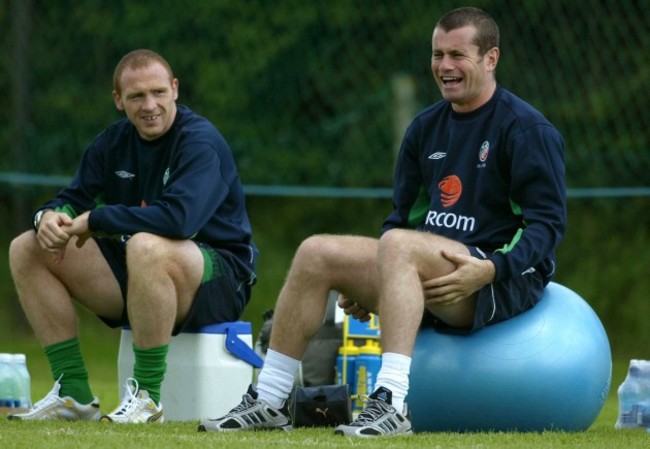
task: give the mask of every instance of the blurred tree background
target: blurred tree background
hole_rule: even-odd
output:
[[[0,0],[0,145],[4,150],[0,165],[0,213],[5,224],[0,231],[0,346],[8,345],[9,335],[31,335],[16,300],[5,257],[11,237],[28,227],[30,212],[59,189],[73,174],[83,149],[107,124],[121,118],[111,99],[112,70],[123,54],[135,48],[150,48],[166,56],[180,81],[180,101],[214,122],[231,144],[246,188],[256,241],[261,250],[258,285],[245,316],[259,329],[262,311],[272,307],[295,249],[303,238],[318,231],[376,235],[390,207],[389,193],[396,149],[410,118],[421,108],[440,98],[430,73],[431,31],[440,14],[467,2],[411,0],[184,0]],[[590,302],[603,321],[616,354],[649,358],[650,327],[644,320],[650,316],[650,256],[646,250],[650,239],[650,110],[650,0],[476,0],[470,3],[490,12],[501,26],[501,56],[497,76],[500,83],[541,110],[558,128],[566,139],[567,180],[570,190],[568,234],[558,253],[558,281],[573,289]],[[99,324],[90,316],[83,323]]]

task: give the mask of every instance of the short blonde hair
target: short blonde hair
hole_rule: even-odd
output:
[[[172,70],[167,61],[161,56],[155,52],[147,49],[137,49],[126,54],[118,63],[115,69],[113,77],[113,88],[116,93],[120,94],[121,92],[120,81],[122,74],[127,68],[133,70],[149,66],[154,63],[160,63],[165,68],[169,75],[170,83],[172,82],[174,78]]]

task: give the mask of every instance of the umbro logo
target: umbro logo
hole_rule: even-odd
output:
[[[135,177],[135,174],[122,170],[119,170],[114,173],[117,175],[117,176],[123,179],[131,179]]]
[[[437,160],[446,157],[446,152],[436,152],[428,156],[428,159]]]

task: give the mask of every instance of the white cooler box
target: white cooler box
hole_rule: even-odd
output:
[[[171,339],[167,360],[167,371],[162,385],[161,394],[165,420],[172,421],[184,421],[220,417],[240,402],[243,395],[252,381],[253,367],[261,367],[263,360],[253,351],[252,336],[252,327],[250,322],[237,321],[206,326],[194,332],[181,333]],[[133,342],[131,329],[122,328],[118,360],[118,384],[120,399],[125,394],[124,387],[126,379],[133,376],[134,356],[132,348]]]

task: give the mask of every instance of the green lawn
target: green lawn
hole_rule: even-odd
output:
[[[54,423],[14,422],[0,416],[0,448],[119,448],[196,448],[211,447],[243,449],[284,448],[336,448],[340,447],[379,448],[479,448],[483,449],[512,448],[579,448],[600,449],[649,447],[650,435],[643,430],[614,430],[618,405],[616,390],[625,376],[629,360],[617,360],[614,366],[612,389],[602,412],[591,428],[584,432],[569,433],[561,432],[527,433],[425,433],[412,436],[377,440],[355,440],[333,435],[332,429],[298,429],[289,434],[280,432],[260,432],[228,435],[197,433],[195,422],[181,423],[168,422],[162,425],[134,425],[120,426],[95,423]],[[100,330],[91,335],[82,335],[82,348],[87,361],[94,393],[101,398],[103,410],[110,410],[118,404],[117,367],[118,335],[116,331]],[[29,370],[32,376],[32,398],[37,400],[47,393],[52,385],[46,361],[33,337],[2,344],[1,352],[23,352],[27,354]]]

